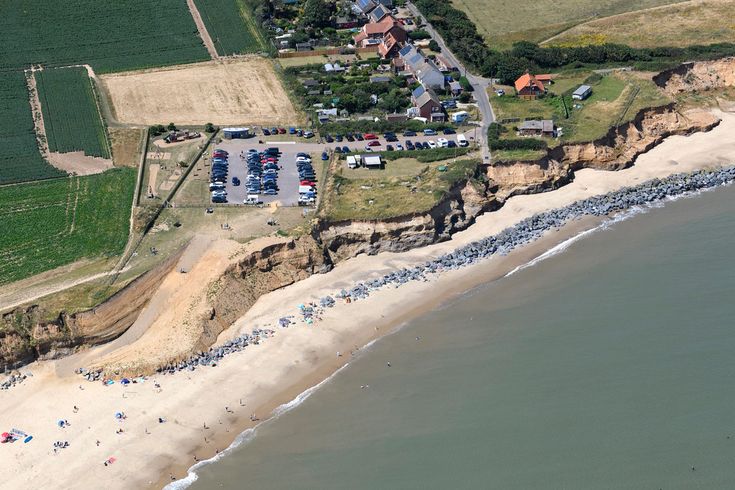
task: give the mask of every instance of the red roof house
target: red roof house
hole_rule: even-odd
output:
[[[534,99],[547,92],[546,85],[550,84],[552,80],[552,75],[546,74],[533,75],[527,72],[518,78],[514,83],[518,98],[519,97],[525,99]]]

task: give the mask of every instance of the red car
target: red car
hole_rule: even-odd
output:
[[[304,180],[300,182],[301,187],[302,186],[312,186],[312,187],[316,185],[314,182],[308,180]]]
[[[284,134],[286,133],[286,129],[284,128],[279,128],[278,131],[279,134]]]
[[[371,141],[366,145],[372,147],[376,146],[380,146],[382,144],[378,141]]]
[[[363,136],[365,140],[376,140],[378,139],[377,135],[371,133],[367,133],[363,135]]]

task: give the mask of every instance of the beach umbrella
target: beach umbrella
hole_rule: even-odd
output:
[[[63,427],[65,424],[64,420],[59,420],[57,423],[59,427]]]
[[[121,380],[121,384],[126,385],[130,383],[130,380],[126,378],[124,378]]]
[[[118,419],[122,419],[123,415],[123,413],[121,412],[116,412],[115,414],[115,418]]]

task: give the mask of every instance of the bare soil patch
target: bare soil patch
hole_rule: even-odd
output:
[[[221,125],[236,124],[285,124],[296,121],[298,116],[269,60],[254,56],[214,61],[161,69],[103,75],[99,77],[110,98],[119,122],[146,125],[174,122],[179,125],[203,125],[209,122]]]
[[[81,175],[91,175],[103,172],[114,167],[112,160],[99,157],[86,156],[83,151],[61,153],[49,152],[45,156],[51,165],[72,174]]]
[[[140,163],[142,148],[145,135],[145,130],[141,129],[125,128],[111,128],[108,129],[110,138],[114,165],[116,166],[137,167]]]

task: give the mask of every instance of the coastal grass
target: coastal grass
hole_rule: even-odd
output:
[[[498,120],[506,129],[505,135],[514,135],[519,124],[524,120],[552,119],[561,132],[560,142],[588,142],[604,136],[612,127],[632,120],[641,109],[669,104],[672,100],[652,82],[651,73],[633,72],[615,72],[604,75],[587,72],[574,72],[566,74],[560,74],[549,88],[549,93],[544,97],[533,100],[523,100],[514,96],[512,89],[506,90],[506,96],[491,98]],[[582,102],[571,98],[571,93],[582,83],[592,86],[592,95]]]
[[[411,157],[388,162],[384,170],[348,169],[343,163],[329,178],[333,179],[332,192],[324,200],[321,210],[322,216],[332,221],[355,220],[370,220],[385,219],[421,213],[429,210],[438,203],[455,184],[463,180],[471,179],[476,172],[478,161],[473,159],[423,163]]]
[[[465,12],[491,48],[508,48],[512,42],[523,40],[540,42],[576,24],[593,19],[675,3],[671,0],[604,0],[600,3],[587,0],[542,0],[527,3],[506,1],[486,0],[452,0],[453,6]]]
[[[546,151],[542,150],[532,150],[521,149],[517,150],[496,150],[492,152],[492,159],[494,162],[511,161],[534,161],[539,159],[546,155]]]
[[[735,8],[735,0],[695,0],[672,5],[664,6],[642,12],[632,12],[592,21],[577,25],[549,41],[549,45],[562,46],[579,46],[593,44],[618,43],[640,48],[664,46],[686,47],[692,45],[702,45],[727,42],[735,42],[735,19],[733,15]]]
[[[86,258],[111,257],[122,253],[127,241],[129,228],[129,219],[136,176],[135,168],[116,168],[98,175],[50,180],[11,186],[0,187],[0,220],[3,224],[3,232],[0,236],[0,284],[4,284]]]

